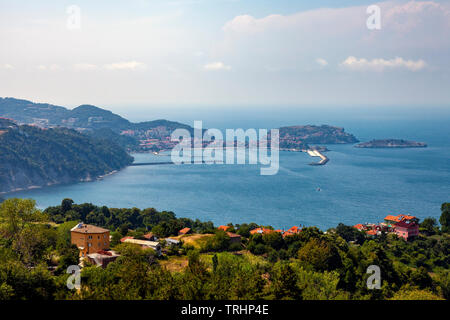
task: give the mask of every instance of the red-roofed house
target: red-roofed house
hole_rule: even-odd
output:
[[[386,224],[393,226],[398,223],[403,221],[418,222],[418,218],[417,218],[414,216],[400,214],[396,216],[390,215],[386,216],[385,219],[384,218]]]
[[[220,230],[225,231],[225,232],[232,227],[228,226],[220,225],[222,226],[220,226],[216,229]]]
[[[122,238],[119,240],[123,243],[126,242],[127,239],[134,239],[134,237],[130,236],[126,236]]]
[[[414,222],[418,223],[419,219],[417,217],[408,215],[400,214],[399,217],[401,217],[402,221],[407,221]]]
[[[418,236],[419,232],[419,226],[415,221],[411,222],[408,220],[404,221],[402,221],[396,224],[394,228],[394,232],[400,237],[406,240],[407,241],[412,238]]]
[[[80,252],[80,257],[86,258],[87,254],[99,252],[100,251],[109,249],[110,241],[110,230],[102,228],[97,226],[86,224],[81,222],[71,229],[71,243],[76,245]]]
[[[242,238],[239,234],[231,233],[232,232],[227,232],[227,234],[230,238],[230,243],[239,243],[241,242],[241,238]]]
[[[275,232],[274,230],[266,228],[262,228],[261,227],[254,229],[250,231],[250,235],[251,234],[253,235],[257,233],[262,234],[266,234],[270,233]]]
[[[183,235],[187,234],[191,232],[191,229],[189,228],[185,228],[181,229],[178,233],[179,235]]]
[[[291,233],[296,234],[301,232],[301,228],[296,226],[294,226],[292,227],[285,232],[287,232]]]
[[[297,234],[299,234],[301,232],[301,228],[296,226],[294,226],[292,227],[283,233],[283,238],[287,236],[291,236]]]
[[[355,228],[359,230],[359,231],[363,231],[367,229],[366,226],[365,226],[362,224],[357,224],[353,226]]]
[[[394,225],[402,220],[401,219],[399,216],[397,216],[389,215],[384,218],[386,224],[390,225]]]
[[[369,230],[365,232],[367,233],[366,234],[373,237],[377,236],[377,231],[375,230]]]
[[[148,233],[144,235],[143,236],[144,239],[151,241],[155,241],[157,240],[154,234],[150,232],[151,233]]]

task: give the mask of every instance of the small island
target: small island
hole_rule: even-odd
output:
[[[379,140],[374,140],[357,144],[355,147],[360,148],[423,148],[427,147],[427,144],[423,142],[410,141],[401,139],[381,139]]]

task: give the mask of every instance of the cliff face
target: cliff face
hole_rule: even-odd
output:
[[[133,159],[123,149],[111,142],[92,138],[69,129],[43,129],[27,126],[18,126],[13,123],[2,120],[0,124],[0,192],[8,192],[20,188],[27,188],[35,186],[44,186],[52,184],[67,183],[93,179],[112,171],[121,169],[131,163]]]

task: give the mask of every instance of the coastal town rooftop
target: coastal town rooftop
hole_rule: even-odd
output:
[[[102,234],[108,232],[110,232],[110,230],[102,228],[97,226],[86,224],[84,224],[81,222],[71,229],[72,232],[83,233],[97,233]]]

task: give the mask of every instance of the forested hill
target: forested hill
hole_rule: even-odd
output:
[[[0,119],[0,192],[7,192],[19,188],[28,188],[34,186],[44,186],[53,184],[66,183],[89,180],[122,168],[132,163],[133,158],[127,154],[125,150],[110,141],[87,136],[71,129],[63,128],[43,129],[30,126],[19,126],[5,119]]]
[[[345,132],[344,128],[326,125],[317,126],[313,125],[297,126],[279,127],[280,143],[280,148],[285,149],[290,149],[301,150],[310,148],[309,144],[339,144],[356,143],[360,141],[352,134]]]
[[[116,133],[120,133],[123,130],[150,130],[157,127],[165,127],[169,129],[183,128],[193,130],[190,126],[176,122],[165,120],[158,120],[133,123],[126,119],[110,111],[91,105],[81,105],[71,110],[64,107],[43,103],[36,103],[26,100],[11,98],[0,98],[0,117],[13,119],[21,124],[34,124],[43,127],[52,127],[59,126],[85,131],[95,132],[95,131],[106,128],[110,129]]]
[[[179,128],[188,129],[192,134],[193,128],[187,125],[181,123],[165,120],[157,120],[134,123],[110,111],[91,105],[82,105],[71,110],[64,107],[43,103],[36,103],[26,100],[11,98],[0,98],[0,117],[12,119],[21,124],[33,125],[44,128],[64,127],[76,130],[98,138],[109,140],[130,151],[142,151],[168,149],[173,146],[166,143],[170,139],[170,135],[175,129]],[[153,143],[149,143],[148,139],[155,139]],[[156,139],[160,142],[155,144]]]

